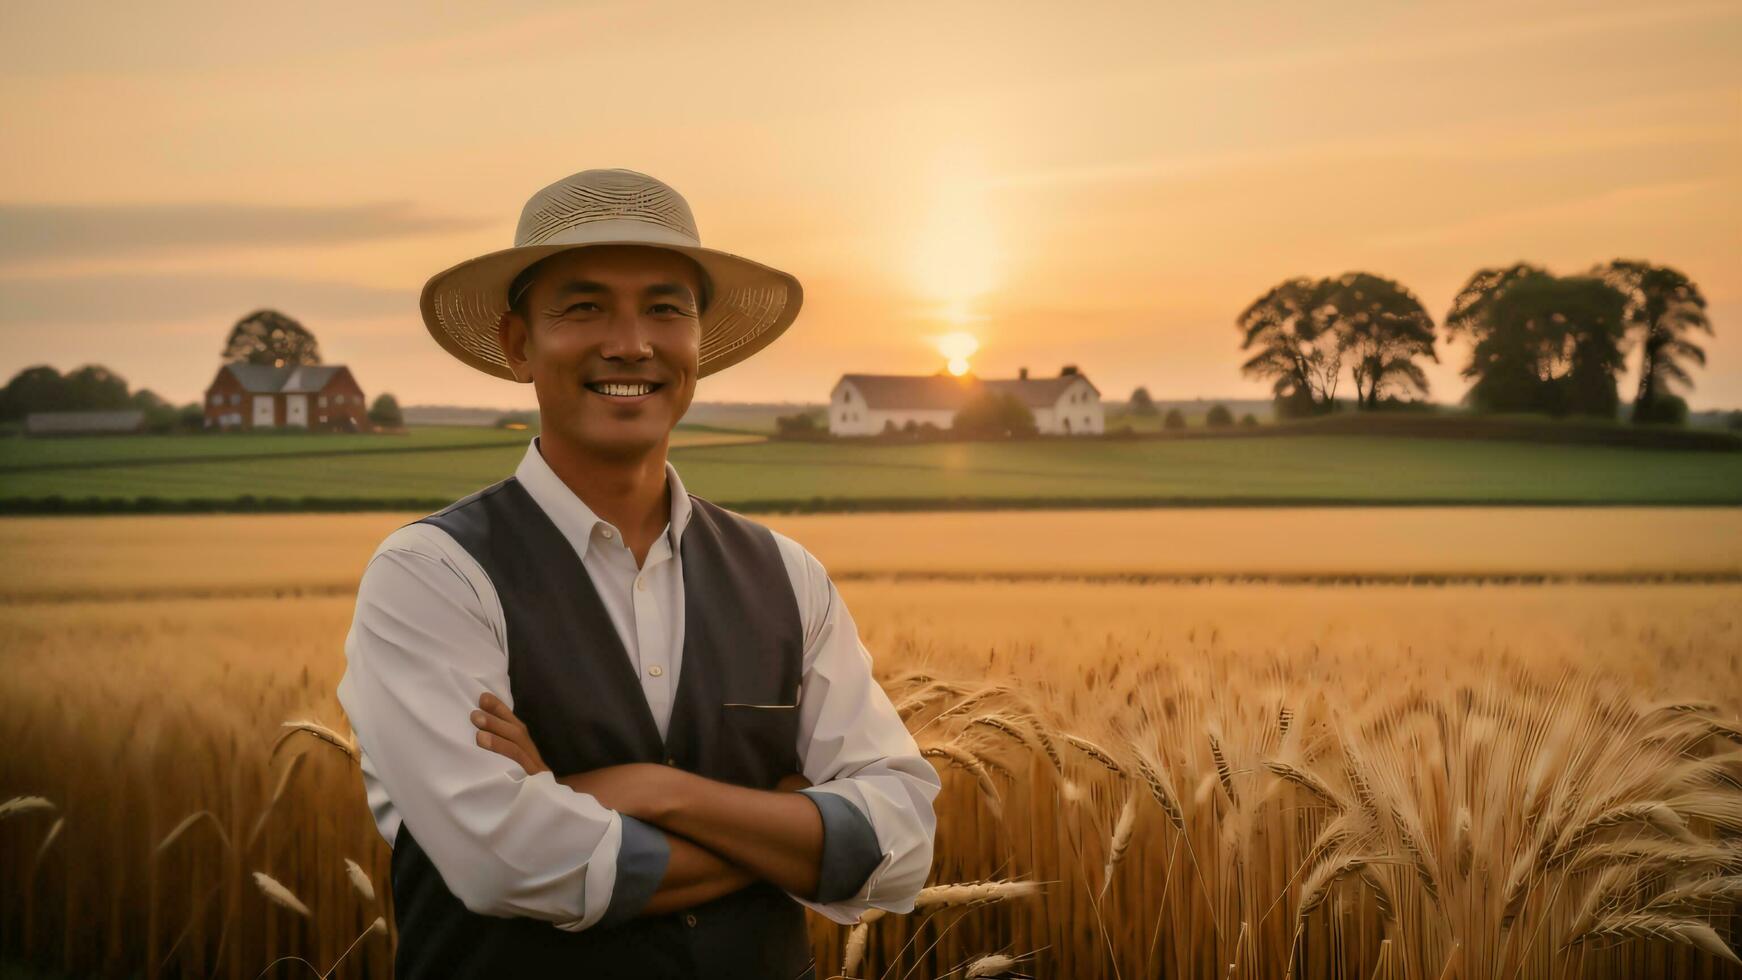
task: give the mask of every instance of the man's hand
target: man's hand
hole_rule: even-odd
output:
[[[471,712],[471,720],[480,730],[476,738],[479,745],[503,755],[518,764],[530,777],[549,770],[539,753],[526,727],[499,698],[486,691],[480,696],[479,709]]]
[[[556,779],[576,791],[593,795],[606,806],[649,821],[657,815],[660,804],[670,797],[664,792],[670,772],[668,767],[647,763],[634,763],[607,767]],[[477,744],[513,760],[530,776],[549,770],[525,726],[500,698],[486,691],[480,696],[479,709],[471,712],[471,720],[479,729]],[[772,788],[776,791],[794,791],[813,785],[802,773],[793,773],[784,777]]]

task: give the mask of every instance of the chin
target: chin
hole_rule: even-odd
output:
[[[575,435],[580,445],[602,456],[626,458],[639,457],[658,448],[669,435],[669,429],[649,424],[644,420],[634,424],[627,424],[617,421],[605,421],[589,426],[583,426]]]

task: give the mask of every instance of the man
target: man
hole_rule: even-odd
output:
[[[849,924],[870,908],[908,912],[931,867],[939,778],[870,674],[871,659],[841,598],[818,561],[790,538],[688,493],[667,456],[670,433],[691,403],[697,379],[755,354],[793,322],[803,295],[791,275],[701,245],[687,203],[668,186],[630,170],[588,170],[547,186],[526,203],[513,248],[469,260],[431,278],[421,296],[426,325],[444,348],[475,369],[535,386],[542,421],[514,475],[387,535],[362,574],[339,698],[357,734],[369,804],[392,853],[392,887],[398,933],[396,977],[814,978],[803,908]]]

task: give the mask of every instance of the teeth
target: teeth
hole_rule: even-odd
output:
[[[587,386],[603,394],[618,396],[638,396],[653,391],[653,385],[644,383],[634,384],[599,383]]]

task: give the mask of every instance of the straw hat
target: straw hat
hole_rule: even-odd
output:
[[[497,377],[513,380],[498,339],[497,324],[510,307],[509,287],[524,269],[547,256],[579,246],[613,244],[658,246],[687,255],[699,264],[707,276],[708,301],[702,312],[698,378],[746,359],[776,339],[795,320],[802,303],[802,288],[794,276],[730,253],[702,247],[690,206],[675,190],[655,178],[625,169],[592,169],[573,174],[538,191],[525,203],[512,247],[469,259],[429,278],[419,301],[426,327],[442,347],[468,365]]]

